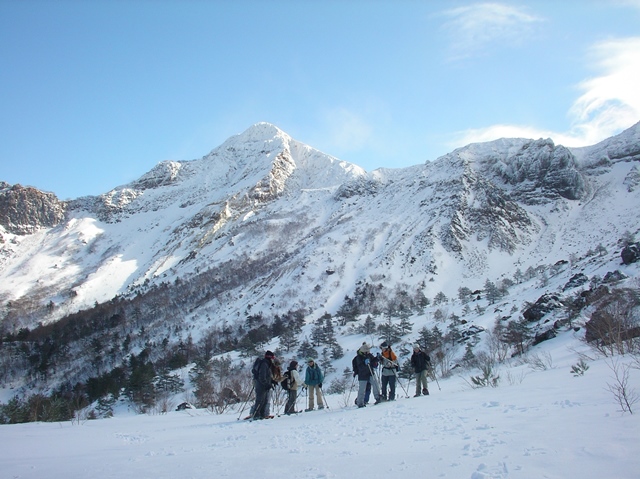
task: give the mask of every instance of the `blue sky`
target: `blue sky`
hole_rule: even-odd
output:
[[[504,137],[550,138],[569,147],[593,144],[640,122],[640,0],[498,1],[494,2],[386,0],[136,1],[64,1],[0,0],[0,180],[50,190],[63,199],[103,193],[139,177],[162,160],[189,160],[202,157],[229,137],[261,121],[271,122],[300,141],[371,171],[379,167],[398,168],[426,162],[468,143]]]

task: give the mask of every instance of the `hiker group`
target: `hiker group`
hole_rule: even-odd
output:
[[[307,358],[303,381],[299,371],[299,362],[292,360],[286,370],[282,371],[280,362],[272,351],[267,351],[263,358],[257,358],[252,366],[253,383],[255,394],[255,401],[250,410],[250,414],[244,419],[263,419],[272,417],[270,409],[272,391],[279,385],[287,392],[287,399],[283,413],[287,415],[296,413],[296,403],[300,389],[308,393],[308,405],[305,411],[313,411],[317,407],[318,411],[327,407],[322,390],[324,375],[314,358]],[[384,342],[380,345],[381,353],[375,356],[371,352],[371,347],[365,342],[360,347],[352,361],[353,378],[358,380],[358,393],[355,403],[360,408],[365,407],[369,401],[372,391],[376,404],[385,401],[393,401],[396,397],[396,385],[398,381],[399,362],[397,356],[388,343]],[[410,361],[416,380],[415,397],[429,394],[427,380],[428,371],[430,367],[430,356],[415,343]]]
[[[370,351],[371,347],[365,342],[358,350],[356,355],[352,361],[353,377],[358,379],[359,384],[356,404],[359,408],[365,407],[369,400],[372,391],[377,405],[384,401],[393,401],[396,397],[396,386],[400,367],[397,356],[388,343],[384,342],[380,345],[381,353],[375,357]],[[416,391],[414,397],[429,394],[427,382],[427,376],[430,365],[430,358],[427,353],[421,350],[420,346],[416,342],[413,346],[413,353],[410,360],[416,379]],[[376,372],[379,366],[381,366],[380,378],[381,388],[378,383]]]
[[[278,384],[287,392],[287,399],[284,412],[287,416],[296,412],[296,403],[299,389],[304,388],[308,393],[309,406],[306,411],[313,411],[317,399],[318,409],[323,409],[326,405],[322,391],[323,373],[313,358],[308,358],[304,382],[302,380],[298,371],[299,362],[292,360],[284,374],[281,368],[281,363],[272,351],[267,351],[263,358],[256,359],[252,368],[253,382],[255,393],[255,401],[250,410],[250,415],[245,419],[264,419],[273,417],[270,412],[271,394],[272,390],[276,388]]]

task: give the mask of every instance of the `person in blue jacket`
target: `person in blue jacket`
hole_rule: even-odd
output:
[[[309,399],[309,406],[305,411],[310,411],[314,410],[314,395],[317,396],[318,409],[324,409],[324,402],[321,389],[324,376],[319,366],[315,362],[314,358],[308,358],[304,384],[307,386]]]

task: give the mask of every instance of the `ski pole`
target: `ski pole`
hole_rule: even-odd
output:
[[[367,365],[371,374],[371,377],[373,377],[376,386],[378,390],[378,398],[376,398],[376,401],[379,401],[379,397],[380,397],[382,393],[381,390],[381,386],[379,382],[378,381],[377,377],[374,373],[369,363]],[[375,396],[375,391],[373,391],[374,393],[374,398]],[[372,386],[373,388],[373,383]]]
[[[440,392],[441,390],[435,371],[431,365],[429,367],[431,371],[432,375],[435,380],[439,390]]]
[[[348,406],[350,403],[350,396],[352,391],[355,384],[356,378],[355,374],[353,377],[353,380],[351,386],[349,390],[349,394],[348,394],[346,402],[346,406]]]
[[[331,409],[330,408],[327,402],[324,391],[322,391],[322,388],[319,388],[318,390],[321,395],[322,399],[322,401],[324,405],[327,409]]]
[[[409,394],[408,391],[402,384],[396,370],[394,368],[394,374],[396,378],[397,383],[398,383],[404,392],[407,398],[409,398]]]
[[[253,394],[255,387],[255,385],[253,384],[251,389],[248,395],[247,394],[247,399],[245,400],[243,405],[240,411],[239,415],[237,419],[239,420],[250,399],[252,394]]]

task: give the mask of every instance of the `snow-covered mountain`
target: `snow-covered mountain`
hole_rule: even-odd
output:
[[[158,323],[147,323],[146,340],[159,342],[171,327],[186,328],[196,340],[212,327],[238,323],[251,314],[279,315],[291,310],[305,310],[310,321],[326,312],[334,314],[369,286],[433,298],[440,293],[453,299],[461,287],[481,290],[487,281],[499,281],[531,268],[572,263],[560,281],[566,281],[578,271],[602,275],[620,264],[621,237],[639,232],[640,206],[640,123],[617,136],[588,148],[572,149],[553,144],[551,140],[504,139],[460,148],[434,161],[404,169],[367,171],[300,143],[273,125],[262,122],[231,138],[199,160],[161,163],[137,180],[96,197],[83,197],[65,203],[33,189],[28,197],[21,187],[3,184],[0,193],[0,292],[3,335],[54,323],[70,315],[100,304],[138,300],[156,291],[173,313],[169,314],[153,300]],[[594,248],[609,252],[587,266]]]
[[[3,190],[0,298],[15,305],[28,298],[32,308],[43,308],[21,327],[54,320],[65,314],[136,291],[143,285],[172,281],[242,258],[279,257],[274,270],[244,286],[246,301],[261,309],[291,308],[291,289],[304,292],[305,307],[330,310],[361,281],[384,275],[387,284],[428,282],[424,290],[428,297],[440,291],[450,296],[458,290],[460,276],[472,288],[480,288],[485,280],[512,273],[515,265],[553,264],[596,246],[615,247],[624,231],[637,231],[640,140],[640,125],[590,148],[570,150],[547,140],[506,139],[464,147],[427,164],[396,170],[377,170],[370,173],[299,143],[271,124],[261,123],[232,138],[200,160],[161,163],[138,180],[96,197],[81,198],[64,204],[51,197],[48,217],[57,221],[38,221],[28,214],[29,202],[6,185]],[[5,208],[12,196],[16,205],[13,217]],[[235,304],[226,309],[240,311],[247,304]],[[44,309],[52,301],[56,308]]]

